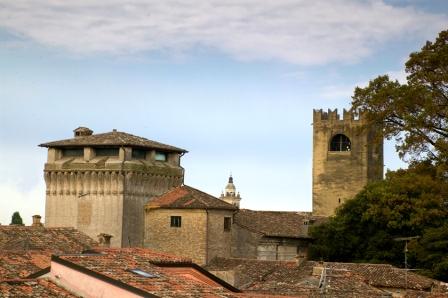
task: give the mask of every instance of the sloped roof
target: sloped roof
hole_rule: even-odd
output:
[[[50,281],[44,279],[20,280],[14,280],[0,281],[0,297],[9,298],[22,297],[20,298],[48,297],[60,297],[64,298],[73,297],[80,297],[74,295]]]
[[[235,279],[239,282],[235,285],[244,291],[254,291],[258,293],[285,294],[302,293],[308,290],[312,293],[318,286],[320,276],[313,276],[313,267],[327,267],[327,276],[331,277],[329,283],[331,290],[338,290],[330,297],[337,297],[338,293],[352,297],[352,293],[357,293],[355,297],[375,297],[379,292],[372,288],[405,288],[405,270],[386,264],[348,263],[329,262],[321,263],[313,261],[304,261],[299,265],[294,261],[272,261],[226,258],[215,258],[205,268],[211,271],[234,271],[236,275]],[[412,290],[421,297],[426,297],[432,287],[436,287],[444,295],[448,295],[448,288],[443,288],[441,282],[408,271],[408,278],[407,289]]]
[[[44,143],[38,146],[45,147],[66,147],[89,146],[129,146],[142,148],[155,149],[166,151],[171,151],[184,153],[187,152],[186,150],[154,141],[141,137],[136,136],[128,133],[116,131],[110,132],[85,136],[80,136],[69,139]]]
[[[30,275],[50,266],[51,255],[51,251],[12,251],[0,250],[0,280],[5,279],[24,278]]]
[[[260,233],[266,236],[275,237],[308,238],[308,227],[312,224],[318,224],[325,220],[327,217],[318,216],[314,216],[310,213],[304,212],[270,211],[257,211],[245,209],[240,209],[238,213],[235,216],[234,223],[251,231]]]
[[[84,250],[92,247],[98,245],[97,242],[90,238],[90,237],[74,228],[68,227],[63,227],[51,228],[28,226],[0,225],[0,250],[11,250],[15,251],[22,250],[33,250],[50,251],[54,253],[78,253]]]
[[[226,271],[231,270],[235,272],[235,280],[239,282],[235,286],[239,287],[245,293],[252,293],[278,295],[288,295],[300,297],[321,297],[320,279],[320,275],[313,275],[313,268],[316,262],[304,262],[299,265],[294,261],[269,261],[242,259],[237,259],[215,258],[205,269],[212,271]],[[327,280],[327,286],[324,293],[330,297],[385,297],[385,292],[370,286],[364,281],[362,277],[350,272],[346,271],[344,272],[331,272],[329,280]]]
[[[0,279],[8,278],[24,278],[45,268],[50,266],[51,255],[55,253],[81,253],[82,251],[98,245],[93,239],[73,228],[49,228],[29,226],[4,226],[0,225]]]
[[[124,248],[120,249],[107,248],[103,249],[95,249],[96,253],[91,252],[87,254],[54,256],[52,260],[74,269],[79,268],[87,269],[91,276],[105,277],[129,286],[149,294],[161,297],[233,297],[233,291],[239,291],[212,275],[193,263],[188,259],[141,248]],[[154,276],[150,277],[145,277],[134,273],[128,270],[137,268]],[[175,270],[179,268],[184,270]]]
[[[162,195],[151,200],[145,205],[147,209],[163,208],[180,209],[213,209],[234,210],[238,209],[235,206],[206,193],[194,188],[189,186],[184,185],[175,188]]]

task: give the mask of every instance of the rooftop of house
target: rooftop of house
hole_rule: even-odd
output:
[[[251,231],[263,234],[263,235],[273,237],[308,238],[308,227],[314,224],[318,224],[326,220],[326,217],[318,216],[314,216],[310,213],[306,212],[269,211],[257,211],[245,209],[240,209],[238,213],[235,216],[234,223]]]
[[[405,288],[405,271],[387,264],[364,264],[328,262],[322,263],[311,261],[304,261],[299,264],[294,261],[269,261],[240,259],[216,258],[205,268],[211,272],[222,271],[233,271],[235,275],[235,286],[246,292],[253,292],[269,294],[302,295],[311,295],[317,291],[330,291],[333,297],[356,294],[356,297],[375,297],[385,295],[384,288]],[[440,287],[440,282],[408,271],[407,288],[421,295],[423,293],[428,294],[433,287]],[[326,268],[326,274],[325,285],[321,283],[321,274],[324,267]],[[444,289],[444,295],[448,295],[448,289]],[[320,268],[316,273],[316,268]]]
[[[75,297],[79,297],[74,295],[50,281],[43,279],[18,279],[14,280],[0,280],[0,297],[9,298],[22,297],[20,298],[35,297],[60,297],[64,298]]]
[[[86,235],[73,228],[46,228],[39,226],[23,226],[11,225],[6,226],[0,225],[0,279],[23,278],[28,276],[50,266],[51,255],[57,253],[80,253],[85,250],[97,246],[98,243]]]
[[[166,208],[177,209],[211,209],[234,210],[238,210],[235,206],[206,193],[192,187],[185,185],[175,188],[160,196],[150,201],[146,204],[146,209]]]
[[[11,250],[15,251],[22,250],[33,250],[50,251],[53,253],[79,253],[85,250],[98,245],[98,243],[83,233],[74,228],[69,227],[47,228],[39,226],[0,225],[0,251],[7,250]]]
[[[96,134],[90,134],[75,136],[74,138],[44,143],[39,145],[42,147],[73,147],[96,146],[128,146],[142,148],[176,152],[182,153],[186,153],[187,151],[183,149],[151,140],[127,133],[114,130],[111,132]],[[75,132],[80,129],[79,127]],[[81,129],[87,129],[86,127]]]
[[[51,257],[52,251],[38,251],[34,250],[30,251],[14,251],[0,250],[0,280],[5,279],[25,278],[32,274],[40,271],[50,266]]]
[[[237,289],[212,275],[188,259],[141,248],[124,248],[120,249],[106,248],[101,249],[96,249],[84,254],[52,256],[52,261],[72,268],[76,270],[83,270],[83,273],[88,274],[94,277],[113,280],[121,284],[130,286],[134,289],[150,294],[163,297],[204,297],[208,295],[215,297],[233,297],[232,292],[239,292]],[[131,271],[137,268],[140,273]]]

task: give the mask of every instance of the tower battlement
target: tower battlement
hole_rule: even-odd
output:
[[[354,122],[361,121],[363,120],[362,113],[362,112],[355,110],[351,109],[345,110],[347,109],[343,109],[342,118],[339,116],[342,116],[338,113],[338,109],[333,109],[335,110],[328,109],[327,111],[323,111],[323,109],[313,109],[313,123],[324,121],[350,121]]]

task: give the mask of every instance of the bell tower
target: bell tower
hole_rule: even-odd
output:
[[[352,198],[370,181],[383,179],[383,143],[380,127],[366,127],[366,122],[362,113],[344,109],[342,120],[337,110],[325,112],[321,110],[313,110],[313,185],[312,189],[313,195],[313,213],[317,215],[330,216],[334,214],[336,208],[346,200]]]
[[[236,188],[233,182],[233,178],[231,174],[229,177],[228,184],[226,185],[225,192],[221,193],[220,199],[239,208],[241,199],[239,192],[237,194],[236,192]]]

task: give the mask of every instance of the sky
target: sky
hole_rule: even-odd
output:
[[[448,2],[443,0],[359,1],[343,0],[321,1],[281,0],[167,0],[163,1],[141,0],[41,1],[0,0],[0,223],[9,224],[13,212],[19,210],[26,224],[30,224],[32,214],[45,215],[45,191],[43,169],[47,152],[37,144],[72,137],[74,128],[85,126],[98,133],[111,131],[115,129],[186,149],[190,152],[181,158],[185,171],[185,183],[216,196],[223,190],[231,173],[242,198],[241,207],[259,210],[283,210],[310,211],[312,207],[312,109],[349,108],[354,87],[367,85],[369,81],[385,73],[405,84],[404,64],[410,53],[419,50],[427,40],[434,40],[441,30],[448,29]],[[407,166],[397,157],[393,142],[385,142],[385,169],[395,169]]]

